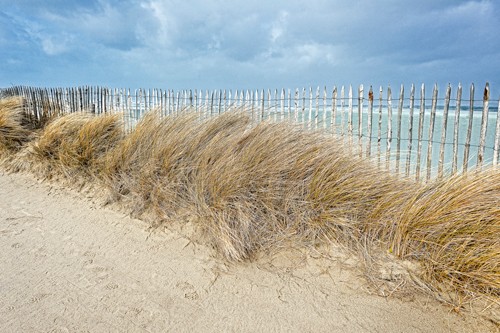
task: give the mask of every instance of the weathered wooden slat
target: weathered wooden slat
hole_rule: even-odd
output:
[[[320,96],[320,90],[319,85],[316,90],[315,99],[314,118],[314,128],[316,129],[318,128],[319,118],[319,110],[320,102],[319,104]]]
[[[215,95],[215,91],[211,91],[210,96],[210,108],[209,115],[211,116],[215,114],[214,105],[216,96]]]
[[[387,111],[388,115],[387,126],[387,136],[386,157],[386,169],[389,170],[390,168],[391,153],[392,137],[392,90],[390,86],[389,86],[387,90]]]
[[[302,92],[302,104],[300,117],[300,121],[305,124],[302,126],[307,126],[306,117],[305,119],[306,99],[306,89],[307,88],[303,87]]]
[[[285,91],[284,87],[281,91],[280,102],[280,119],[278,120],[284,120],[285,118]]]
[[[262,122],[265,118],[265,94],[263,89],[261,92],[261,113],[260,111],[261,115],[260,121],[261,120]]]
[[[451,85],[448,85],[446,92],[444,109],[443,110],[443,118],[441,134],[440,151],[438,165],[438,178],[443,178],[444,157],[446,140],[447,132],[448,117],[449,107],[451,95]]]
[[[298,123],[298,117],[299,99],[299,90],[300,89],[296,88],[294,96],[294,119],[295,123]]]
[[[292,99],[291,94],[291,89],[288,89],[287,93],[288,95],[288,100],[287,109],[288,117],[287,117],[290,122],[291,120],[292,113],[291,108]]]
[[[496,168],[498,166],[500,157],[500,97],[497,109],[496,126],[494,143],[493,156],[493,164]]]
[[[272,107],[273,107],[274,120],[277,121],[279,118],[279,114],[278,107],[280,98],[279,97],[278,89],[275,89],[274,91],[274,95]]]
[[[345,131],[345,126],[344,128],[345,120],[345,88],[343,85],[341,88],[341,95],[340,99],[341,103],[341,135],[344,139]]]
[[[349,87],[348,96],[348,130],[348,136],[350,148],[352,149],[352,145],[353,127],[353,93],[352,86]]]
[[[364,93],[364,86],[361,84],[358,89],[358,139],[358,143],[359,155],[362,156],[363,152],[363,141],[362,143],[363,137],[363,120],[362,122],[363,117],[363,113]]]
[[[383,115],[382,111],[383,107],[383,89],[381,85],[379,88],[379,104],[378,115],[379,115],[378,119],[377,142],[377,160],[378,166],[380,169],[381,163],[381,149],[382,131],[382,127]]]
[[[258,92],[259,91],[251,89],[253,90],[250,90],[250,109],[252,120],[254,121],[258,120],[256,118],[256,105],[258,98]]]
[[[175,107],[174,111],[176,115],[180,114],[183,110],[184,102],[184,92],[183,90],[179,90],[177,91],[173,90],[174,94],[174,107]]]
[[[425,112],[425,85],[422,83],[420,93],[420,103],[419,116],[418,139],[417,157],[415,173],[415,178],[417,182],[420,180],[421,166],[421,162],[422,146],[424,126]]]
[[[323,99],[322,104],[323,102],[322,113],[322,125],[325,130],[327,127],[327,121],[326,123],[327,115],[327,94],[326,85],[323,90]]]
[[[335,85],[332,92],[332,106],[331,119],[331,123],[332,133],[337,133],[336,129],[337,115],[337,88]]]
[[[208,117],[211,112],[211,105],[210,101],[211,101],[210,95],[210,91],[208,89],[206,90],[205,91],[205,104],[204,117]]]
[[[489,107],[490,91],[489,87],[489,83],[486,84],[483,95],[483,108],[481,124],[480,137],[478,152],[477,162],[476,167],[477,170],[481,170],[484,163],[484,157],[485,143],[488,124]]]
[[[367,139],[368,141],[366,149],[366,156],[369,157],[371,156],[372,133],[372,128],[373,108],[373,99],[374,101],[372,85],[370,87],[368,95],[368,109],[367,130]]]
[[[267,91],[267,107],[264,109],[267,114],[264,119],[271,119],[271,92],[269,88]]]
[[[458,161],[458,154],[459,132],[460,118],[461,106],[462,88],[461,84],[459,84],[457,90],[456,102],[455,107],[454,127],[453,148],[452,173],[452,174],[456,174],[457,173]]]
[[[222,93],[222,101],[223,101],[220,105],[220,109],[222,109],[223,110],[219,111],[220,113],[225,112],[226,112],[228,105],[228,103],[227,92],[225,88]]]
[[[408,147],[406,164],[405,173],[407,177],[410,176],[411,162],[412,153],[413,133],[413,126],[414,110],[415,88],[414,84],[411,85],[410,98],[409,114],[408,129]]]
[[[311,129],[313,128],[313,94],[312,87],[309,87],[309,100],[308,119],[308,128]]]
[[[402,129],[401,127],[404,98],[404,87],[405,86],[401,85],[399,97],[398,107],[397,126],[397,133],[396,138],[397,142],[396,147],[396,173],[399,174],[400,172],[400,167],[401,145],[401,133]]]
[[[427,171],[426,180],[429,181],[431,177],[432,163],[432,157],[433,139],[435,123],[436,109],[437,108],[438,90],[437,84],[434,85],[433,93],[431,111],[429,127],[428,132],[428,140],[427,163]]]
[[[474,95],[475,89],[474,84],[471,84],[470,88],[469,109],[469,119],[465,144],[464,151],[463,167],[462,172],[467,172],[468,168],[470,150],[470,146],[472,130],[473,123],[474,103]]]

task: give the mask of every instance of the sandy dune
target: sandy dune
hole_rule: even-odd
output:
[[[496,330],[495,326],[478,315],[453,313],[449,308],[423,297],[415,297],[413,301],[401,301],[394,297],[385,298],[369,294],[357,272],[334,260],[300,258],[291,254],[254,263],[230,266],[211,258],[209,249],[193,243],[175,232],[149,231],[145,223],[104,208],[79,194],[36,181],[25,175],[0,175],[0,332],[292,332],[488,332]]]

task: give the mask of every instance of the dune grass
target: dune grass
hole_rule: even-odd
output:
[[[9,165],[10,170],[27,170],[35,173],[40,176],[49,178],[56,174],[63,174],[67,177],[93,178],[99,176],[103,167],[106,154],[117,142],[121,140],[124,134],[120,116],[116,114],[109,114],[96,117],[88,113],[73,113],[51,119],[45,126],[34,135],[34,139],[27,143],[25,149],[14,157]]]
[[[147,115],[137,126],[108,156],[105,169],[106,178],[118,196],[132,196],[137,214],[152,210],[156,218],[168,219],[188,210],[197,221],[197,225],[213,247],[228,260],[245,260],[260,251],[278,247],[287,242],[311,244],[332,239],[357,239],[362,231],[360,222],[367,214],[372,201],[389,189],[395,190],[405,184],[389,174],[380,175],[369,162],[353,156],[342,148],[339,142],[320,133],[305,132],[287,123],[268,123],[252,124],[249,117],[240,112],[229,112],[215,118],[201,121],[193,112],[160,119],[153,114]]]
[[[244,261],[262,252],[279,250],[288,246],[310,246],[339,243],[353,249],[361,248],[365,251],[388,251],[399,257],[419,261],[423,268],[423,277],[431,284],[457,290],[463,295],[479,294],[500,297],[500,170],[473,172],[425,184],[416,183],[379,170],[368,160],[355,156],[337,139],[320,132],[306,131],[288,123],[263,122],[256,124],[243,112],[234,110],[213,118],[204,119],[192,111],[161,118],[153,112],[146,115],[130,133],[124,133],[119,115],[69,114],[52,120],[37,135],[32,135],[21,126],[20,118],[0,105],[0,125],[0,142],[14,142],[17,151],[15,160],[42,166],[45,173],[61,173],[68,177],[81,177],[99,182],[110,189],[116,200],[123,200],[136,215],[149,217],[157,224],[189,217],[206,243],[214,248],[219,255],[230,261]]]
[[[56,165],[66,172],[75,172],[90,175],[98,175],[103,164],[105,156],[110,149],[123,137],[123,131],[119,114],[108,114],[97,117],[88,113],[73,113],[56,118],[47,124],[36,141],[31,146],[34,157],[42,160],[46,160]]]
[[[472,172],[432,182],[409,193],[397,193],[382,200],[372,212],[370,218],[373,222],[382,223],[377,237],[386,240],[390,250],[400,257],[419,260],[424,266],[427,280],[436,280],[458,286],[464,290],[479,290],[485,294],[500,296],[500,170],[489,169],[481,172]]]
[[[5,155],[9,152],[18,150],[25,142],[29,141],[31,132],[26,127],[26,122],[23,107],[23,100],[19,97],[12,97],[8,98],[0,99],[0,153]]]

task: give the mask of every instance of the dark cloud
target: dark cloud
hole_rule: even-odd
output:
[[[317,84],[372,82],[376,84],[429,81],[486,80],[499,76],[500,28],[499,4],[495,1],[422,0],[411,4],[397,0],[372,1],[362,0],[354,2],[318,0],[307,1],[239,1],[129,0],[125,1],[113,0],[73,1],[59,0],[33,1],[19,0],[8,6],[5,0],[5,5],[0,17],[0,57],[11,60],[0,72],[1,76],[13,77],[7,70],[19,69],[20,62],[53,67],[54,76],[62,72],[54,67],[64,65],[80,80],[102,78],[103,83],[123,80],[125,85],[156,85],[167,82],[171,85],[184,87],[194,84],[209,87],[235,85],[260,87]],[[61,74],[53,80],[72,82]],[[98,76],[96,72],[109,72]]]

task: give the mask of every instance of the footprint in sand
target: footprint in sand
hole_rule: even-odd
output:
[[[31,297],[30,300],[31,303],[37,303],[41,301],[45,298],[49,296],[49,294],[40,293]]]
[[[105,287],[106,289],[111,290],[117,289],[119,286],[118,284],[111,282],[112,283],[108,283]]]
[[[180,282],[176,284],[176,287],[180,289],[184,292],[184,297],[187,299],[192,300],[196,300],[200,298],[199,294],[196,291],[194,286],[187,282]]]

